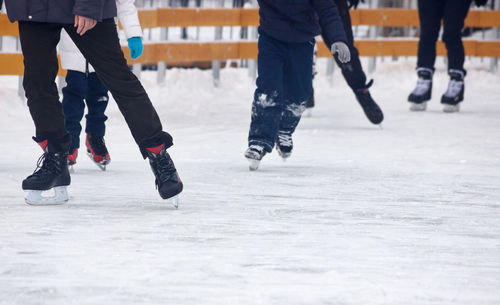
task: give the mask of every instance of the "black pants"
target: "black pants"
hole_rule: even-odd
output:
[[[418,51],[418,59],[417,66],[434,69],[436,54],[436,45],[441,25],[441,20],[443,20],[444,28],[442,39],[446,46],[448,58],[448,68],[451,69],[463,70],[463,66],[465,57],[461,33],[472,0],[419,0],[418,4],[420,24],[420,37]]]
[[[363,70],[361,65],[358,51],[354,45],[354,41],[352,29],[352,25],[348,7],[347,0],[333,0],[337,6],[344,28],[347,38],[347,44],[349,48],[351,55],[351,61],[347,63],[341,63],[336,54],[334,57],[337,64],[341,69],[343,75],[346,81],[352,90],[356,90],[361,89],[366,87],[366,76]],[[327,41],[323,35],[323,38],[329,49],[330,49],[333,42]]]
[[[163,143],[168,147],[172,145],[172,137],[167,133],[163,132],[161,122],[146,93],[141,84],[128,67],[121,48],[114,19],[108,19],[98,23],[92,30],[81,36],[76,33],[76,28],[71,24],[62,24],[27,22],[19,22],[19,32],[25,67],[23,84],[28,102],[29,109],[36,128],[36,138],[42,140],[49,139],[49,150],[60,151],[69,151],[70,137],[66,130],[63,112],[55,82],[58,70],[58,64],[56,48],[60,38],[60,32],[64,28],[83,54],[89,61],[95,69],[99,77],[112,94],[131,131],[136,142],[144,153],[144,148],[157,146]]]

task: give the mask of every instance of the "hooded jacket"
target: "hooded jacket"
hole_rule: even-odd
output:
[[[86,60],[64,29],[61,33],[61,40],[59,44],[59,52],[61,60],[61,65],[64,69],[82,72],[86,72]],[[134,4],[135,0],[116,0],[117,11],[118,19],[123,27],[124,32],[127,39],[133,37],[142,37],[142,30],[139,21],[137,10]],[[94,72],[93,66],[89,65],[89,72]]]
[[[259,6],[260,25],[259,30],[278,40],[286,42],[305,42],[311,40],[321,33],[331,43],[339,41],[347,42],[344,28],[334,1],[330,0],[258,0]]]
[[[74,23],[74,16],[78,15],[100,21],[110,18],[116,17],[117,12],[115,0],[5,0],[8,17],[11,22],[20,21],[27,21],[52,23],[69,24]]]

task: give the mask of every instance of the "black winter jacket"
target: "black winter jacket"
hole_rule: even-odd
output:
[[[259,5],[260,25],[260,30],[278,40],[288,42],[303,42],[311,40],[321,33],[328,38],[328,42],[347,41],[342,22],[335,4],[333,0],[258,0]]]
[[[31,21],[36,22],[59,23],[63,24],[74,23],[74,16],[78,15],[91,18],[98,21],[105,19],[116,17],[117,12],[115,0],[5,0],[8,17],[11,22],[18,21]]]

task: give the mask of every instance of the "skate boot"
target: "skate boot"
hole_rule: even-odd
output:
[[[375,124],[379,124],[383,121],[384,117],[383,113],[381,109],[373,99],[370,94],[369,89],[373,83],[373,80],[371,80],[364,88],[355,90],[355,95],[365,114],[371,123]]]
[[[104,138],[96,136],[89,134],[87,134],[86,138],[87,154],[90,158],[100,169],[104,171],[106,170],[106,166],[110,163],[111,159],[104,141]]]
[[[442,97],[441,102],[444,106],[443,111],[448,113],[457,112],[460,110],[460,104],[464,98],[464,80],[465,72],[460,70],[449,69],[450,80],[449,85],[447,90]]]
[[[68,164],[70,172],[72,173],[74,172],[73,165],[76,164],[76,160],[78,155],[78,148],[71,148],[68,157]]]
[[[62,204],[69,200],[67,188],[71,181],[67,163],[68,157],[68,152],[59,152],[57,153],[49,152],[47,147],[48,141],[46,140],[38,143],[44,151],[43,155],[39,159],[37,163],[37,168],[32,175],[28,176],[22,183],[22,188],[25,192],[25,202],[31,205],[53,205]],[[42,192],[52,190],[54,190],[54,196],[43,196]]]
[[[291,156],[293,148],[293,146],[292,135],[288,132],[283,131],[279,131],[278,134],[276,141],[276,149],[278,153],[283,159],[284,161]]]
[[[183,184],[177,172],[173,162],[170,156],[167,152],[164,144],[159,146],[145,149],[145,151],[149,160],[151,168],[155,176],[155,183],[160,195],[164,199],[168,199],[172,198],[173,205],[177,208],[179,203],[178,195],[183,191]]]
[[[418,79],[416,88],[412,92],[409,96],[407,100],[411,103],[410,110],[413,111],[426,111],[427,101],[431,100],[432,88],[432,84],[433,70],[428,68],[417,68]]]
[[[76,164],[76,160],[78,156],[78,148],[71,148],[68,157],[68,165],[71,166],[75,164]]]
[[[266,152],[263,146],[257,145],[250,145],[245,152],[244,156],[246,157],[250,164],[249,167],[250,171],[254,171],[258,169],[260,162],[265,154],[266,154]]]

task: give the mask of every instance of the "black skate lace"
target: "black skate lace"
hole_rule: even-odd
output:
[[[173,163],[169,157],[167,157],[167,154],[160,154],[162,153],[158,154],[155,161],[156,165],[156,169],[158,173],[158,180],[163,181],[169,178],[176,171],[174,166]]]
[[[45,153],[41,155],[37,161],[37,166],[33,173],[33,175],[38,175],[36,176],[43,175],[49,173],[54,173],[58,171],[59,170],[55,155],[47,152],[45,152]]]

